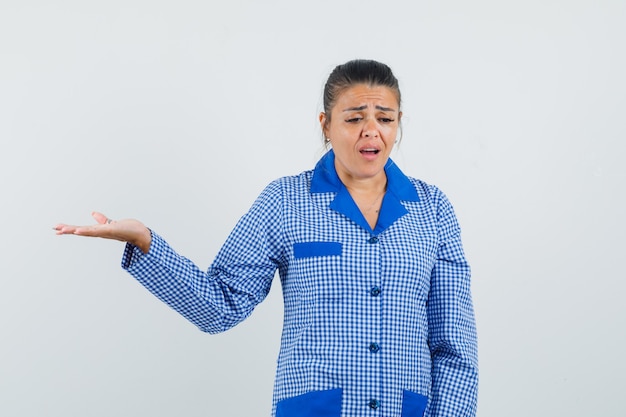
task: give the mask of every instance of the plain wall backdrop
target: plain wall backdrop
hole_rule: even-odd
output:
[[[113,218],[136,217],[166,238],[177,250],[206,269],[233,226],[271,179],[311,169],[324,150],[317,120],[324,81],[334,66],[354,58],[373,58],[390,64],[400,81],[403,95],[404,138],[392,157],[407,174],[440,186],[452,201],[463,229],[464,246],[473,268],[473,290],[480,344],[479,417],[626,415],[624,400],[626,308],[624,304],[626,211],[626,4],[623,0],[329,1],[56,1],[0,0],[0,254],[0,416],[268,416],[282,321],[280,283],[276,279],[270,296],[244,324],[216,337],[202,333],[148,293],[119,267],[123,243],[55,235],[51,228],[56,222],[91,223],[90,211],[99,210]]]

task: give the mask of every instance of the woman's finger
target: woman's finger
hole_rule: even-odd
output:
[[[100,224],[106,224],[111,222],[111,221],[108,217],[103,214],[99,212],[94,211],[93,213],[92,211],[92,217]]]
[[[111,237],[111,231],[107,226],[113,221],[105,215],[99,212],[92,212],[92,216],[96,221],[97,223],[93,225],[69,225],[61,223],[54,226],[53,229],[55,230],[57,235],[71,234],[78,235],[100,237]]]
[[[77,228],[77,226],[70,225],[64,224],[58,224],[53,227],[53,230],[55,230],[57,235],[68,234],[74,234],[74,232]]]

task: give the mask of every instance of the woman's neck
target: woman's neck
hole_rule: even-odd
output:
[[[386,191],[387,183],[386,175],[383,170],[382,174],[373,178],[360,179],[348,178],[344,179],[338,174],[353,200],[370,226],[372,230],[376,227],[384,195]]]
[[[364,178],[357,178],[338,172],[337,172],[340,180],[352,195],[378,195],[382,193],[386,190],[387,182],[387,178],[385,172],[383,171],[374,177]]]

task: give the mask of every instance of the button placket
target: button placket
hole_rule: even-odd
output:
[[[365,245],[369,248],[364,248],[374,261],[376,259],[379,261],[372,264],[371,274],[369,279],[371,279],[369,288],[366,288],[367,293],[366,297],[371,297],[368,309],[373,313],[370,317],[372,319],[368,333],[369,340],[365,340],[366,343],[363,349],[367,349],[369,368],[374,386],[379,385],[375,382],[381,378],[380,371],[382,357],[380,355],[381,347],[378,342],[374,342],[380,338],[380,333],[382,300],[380,299],[381,293],[381,269],[380,259],[382,247],[380,245],[380,237],[371,235],[365,239]],[[379,415],[381,406],[379,398],[380,393],[378,389],[375,389],[368,394],[371,395],[370,399],[365,398],[367,406],[373,411],[378,411],[371,416]]]

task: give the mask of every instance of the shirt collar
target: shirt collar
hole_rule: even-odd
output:
[[[332,192],[337,193],[334,199],[330,204],[330,208],[346,216],[367,230],[376,234],[382,232],[408,211],[399,201],[420,201],[417,192],[410,180],[406,177],[395,163],[390,158],[384,167],[387,178],[387,191],[384,196],[377,224],[373,231],[370,227],[351,197],[347,189],[339,178],[335,168],[335,156],[334,151],[330,150],[320,159],[315,168],[311,182],[311,193],[318,193]]]
[[[336,157],[332,148],[319,160],[315,168],[311,182],[311,193],[338,192],[345,188],[344,184],[340,180],[336,171],[334,162]],[[408,178],[393,161],[389,158],[384,168],[387,178],[387,192],[392,194],[400,200],[407,201],[420,201],[416,189]]]

